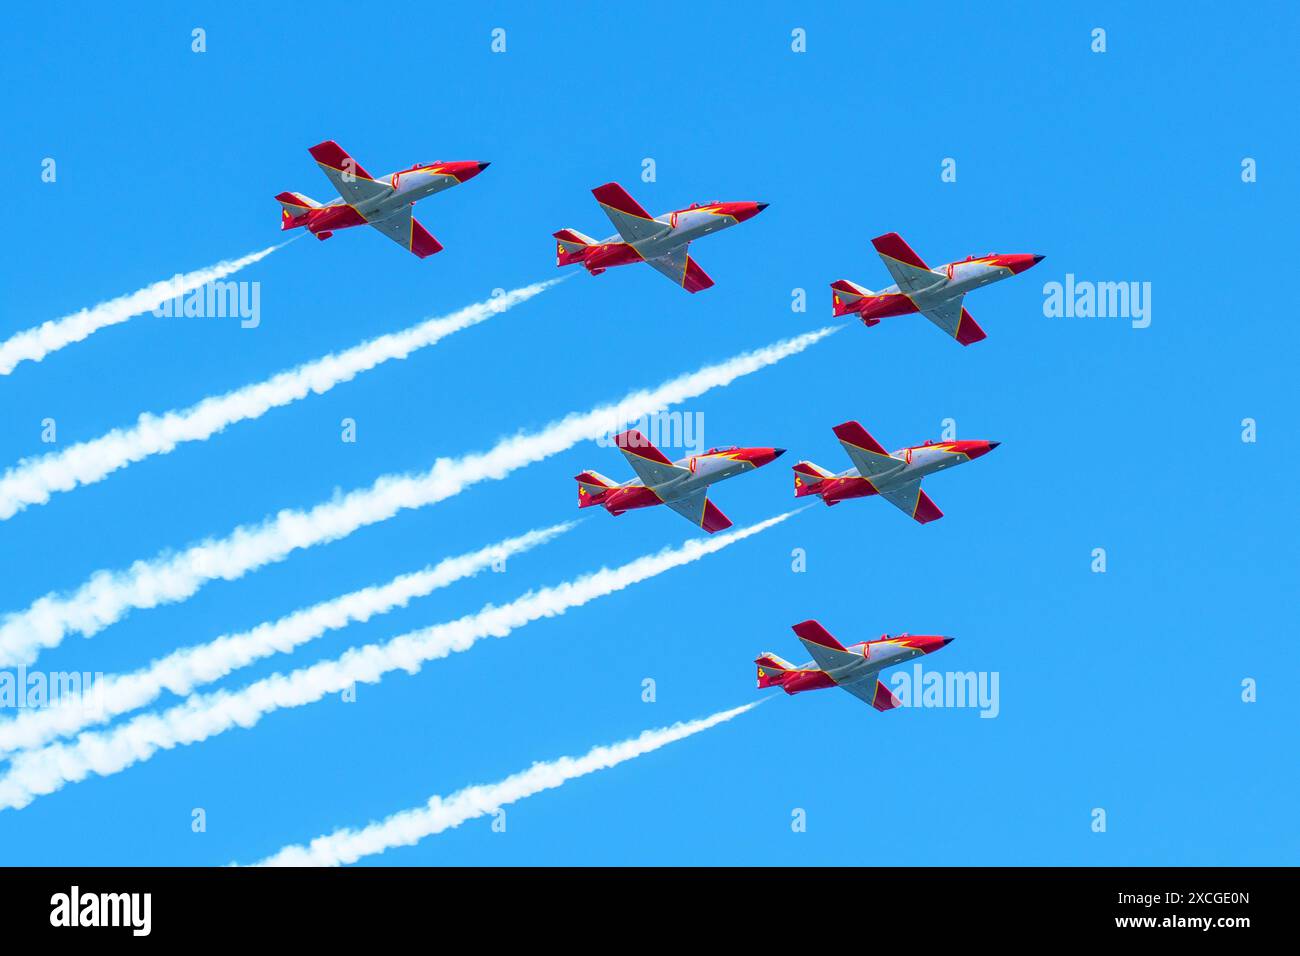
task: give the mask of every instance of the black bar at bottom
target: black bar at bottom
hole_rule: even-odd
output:
[[[1099,935],[1183,938],[1195,935],[1229,943],[1256,929],[1279,931],[1290,922],[1282,910],[1298,885],[1294,868],[1232,868],[636,869],[409,869],[269,870],[130,868],[0,869],[0,915],[7,942],[35,936],[53,940],[74,935],[83,942],[138,936],[172,941],[273,940],[332,943],[389,932],[458,927],[502,941],[611,934],[610,943],[641,933],[733,934],[736,947],[761,939],[800,941],[856,926],[849,935],[882,942],[895,933],[992,941],[1051,936]]]

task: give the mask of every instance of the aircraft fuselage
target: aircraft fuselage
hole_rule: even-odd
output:
[[[648,486],[638,477],[611,489],[606,495],[603,502],[609,512],[616,514],[628,510],[656,505],[689,497],[716,483],[762,466],[780,456],[785,449],[765,448],[733,448],[680,459],[672,463],[685,472],[664,482]]]
[[[591,271],[662,257],[698,239],[738,224],[758,213],[766,204],[747,202],[721,202],[704,205],[697,205],[663,214],[652,219],[662,227],[652,235],[629,243],[616,234],[594,245],[586,254],[586,264]]]
[[[873,476],[868,482],[855,467],[839,473],[824,482],[819,493],[828,502],[872,495],[911,483],[935,473],[969,461],[996,447],[999,443],[980,440],[963,440],[910,446],[892,452],[890,456],[900,461],[896,470]]]
[[[991,255],[954,262],[929,270],[934,281],[926,285],[919,285],[905,292],[895,283],[860,300],[854,308],[864,320],[869,322],[883,318],[913,313],[942,306],[975,290],[1018,274],[1039,261],[1041,257],[1021,254]]]

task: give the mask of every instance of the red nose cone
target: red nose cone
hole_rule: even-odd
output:
[[[743,222],[755,216],[769,205],[768,203],[744,202],[722,203],[722,209],[724,213],[733,217],[739,222]]]
[[[971,459],[977,458],[989,452],[999,446],[1000,442],[979,440],[968,440],[957,443],[961,452]]]
[[[948,637],[923,635],[909,637],[909,639],[913,646],[921,649],[924,653],[929,654],[934,652],[948,645],[953,639]]]
[[[785,453],[786,449],[782,448],[749,448],[743,450],[743,457],[750,462],[756,467],[761,467],[773,461]]]
[[[1046,258],[1042,255],[1018,254],[1007,257],[1007,264],[1014,274],[1018,274],[1027,270]]]
[[[462,183],[475,176],[491,164],[487,162],[466,161],[464,162],[453,162],[443,164],[443,171],[453,176]]]

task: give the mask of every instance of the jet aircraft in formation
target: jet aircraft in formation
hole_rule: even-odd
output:
[[[733,524],[708,498],[708,487],[718,482],[756,469],[771,462],[784,453],[785,449],[768,447],[719,447],[673,462],[638,431],[630,430],[615,436],[614,441],[638,476],[620,484],[594,471],[585,471],[577,476],[580,509],[601,504],[611,515],[618,516],[629,510],[664,504],[711,534],[729,527]]]
[[[323,205],[300,193],[283,192],[276,196],[282,207],[282,230],[304,227],[320,240],[327,240],[336,230],[368,224],[421,259],[442,251],[443,247],[413,216],[412,209],[415,202],[465,182],[487,168],[489,163],[472,161],[440,162],[421,164],[378,178],[373,177],[334,141],[328,140],[310,148],[309,152],[342,198]]]
[[[964,346],[984,339],[986,334],[963,305],[965,295],[978,288],[1023,272],[1042,260],[1045,256],[1026,254],[991,254],[950,263],[931,269],[898,234],[890,232],[875,238],[871,242],[896,283],[876,293],[842,278],[832,283],[834,316],[857,315],[869,327],[878,324],[882,318],[919,312]]]
[[[834,426],[833,431],[855,467],[836,474],[806,460],[793,465],[795,480],[795,497],[817,495],[830,507],[846,499],[878,495],[923,524],[942,517],[943,513],[920,487],[922,479],[937,472],[975,459],[998,447],[1000,442],[981,440],[930,441],[888,452],[855,420]]]
[[[875,640],[844,646],[816,620],[808,620],[793,626],[793,630],[813,658],[814,667],[796,667],[771,652],[765,652],[756,659],[759,689],[779,686],[789,695],[836,686],[847,691],[882,712],[900,706],[900,701],[877,676],[884,669],[934,652],[951,643],[952,638],[929,635],[884,635]]]
[[[715,284],[688,253],[691,242],[750,219],[767,207],[767,203],[746,201],[694,204],[653,218],[618,183],[610,182],[594,189],[593,194],[617,231],[617,236],[597,241],[573,229],[562,229],[552,235],[557,241],[557,267],[581,263],[591,275],[598,275],[613,266],[644,262],[689,292],[694,294]]]
[[[368,224],[422,259],[444,248],[411,214],[415,202],[470,180],[489,165],[485,162],[463,161],[422,164],[374,178],[331,139],[308,150],[341,197],[323,205],[296,191],[279,193],[283,230],[303,227],[323,241],[338,230]],[[753,218],[769,204],[749,201],[697,203],[653,217],[617,183],[609,182],[592,191],[617,233],[600,241],[568,228],[555,232],[557,267],[580,264],[593,276],[615,266],[644,262],[690,293],[699,292],[715,284],[688,252],[693,241]],[[895,283],[877,293],[844,279],[832,283],[834,316],[857,315],[869,328],[885,317],[920,313],[964,346],[987,337],[963,305],[967,293],[1029,269],[1045,257],[1027,254],[988,254],[930,268],[896,232],[871,240]],[[785,451],[774,447],[718,447],[673,462],[638,431],[628,430],[614,439],[637,476],[619,484],[591,470],[577,475],[580,509],[600,505],[612,514],[663,504],[712,534],[733,524],[707,497],[711,485],[770,463]],[[815,494],[829,506],[851,498],[879,495],[923,524],[943,516],[920,486],[926,476],[984,455],[1000,443],[981,440],[928,441],[888,453],[856,420],[833,428],[854,467],[834,474],[806,460],[794,465],[796,498]],[[795,667],[769,651],[757,659],[759,688],[780,686],[788,695],[837,685],[882,711],[901,705],[896,696],[877,678],[882,669],[934,652],[952,641],[948,637],[902,634],[844,647],[814,619],[793,626],[816,666]]]

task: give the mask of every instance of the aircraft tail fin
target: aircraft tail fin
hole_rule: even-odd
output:
[[[833,294],[833,315],[837,317],[849,314],[855,313],[857,303],[863,298],[873,295],[872,291],[842,278],[830,284]]]
[[[795,497],[819,494],[825,481],[834,477],[832,473],[809,461],[800,461],[793,467],[795,486]]]
[[[321,204],[302,194],[287,191],[279,194],[275,197],[282,207],[282,230],[292,229],[305,224],[307,214],[311,209],[318,208]]]
[[[772,652],[765,652],[756,659],[758,683],[758,688],[765,688],[782,685],[789,673],[795,670],[794,666]]]
[[[578,483],[579,508],[591,507],[602,503],[607,492],[617,486],[611,480],[593,471],[585,471],[574,477]]]
[[[557,268],[583,261],[590,247],[597,244],[595,240],[575,230],[566,228],[554,233],[553,237],[557,240]]]

